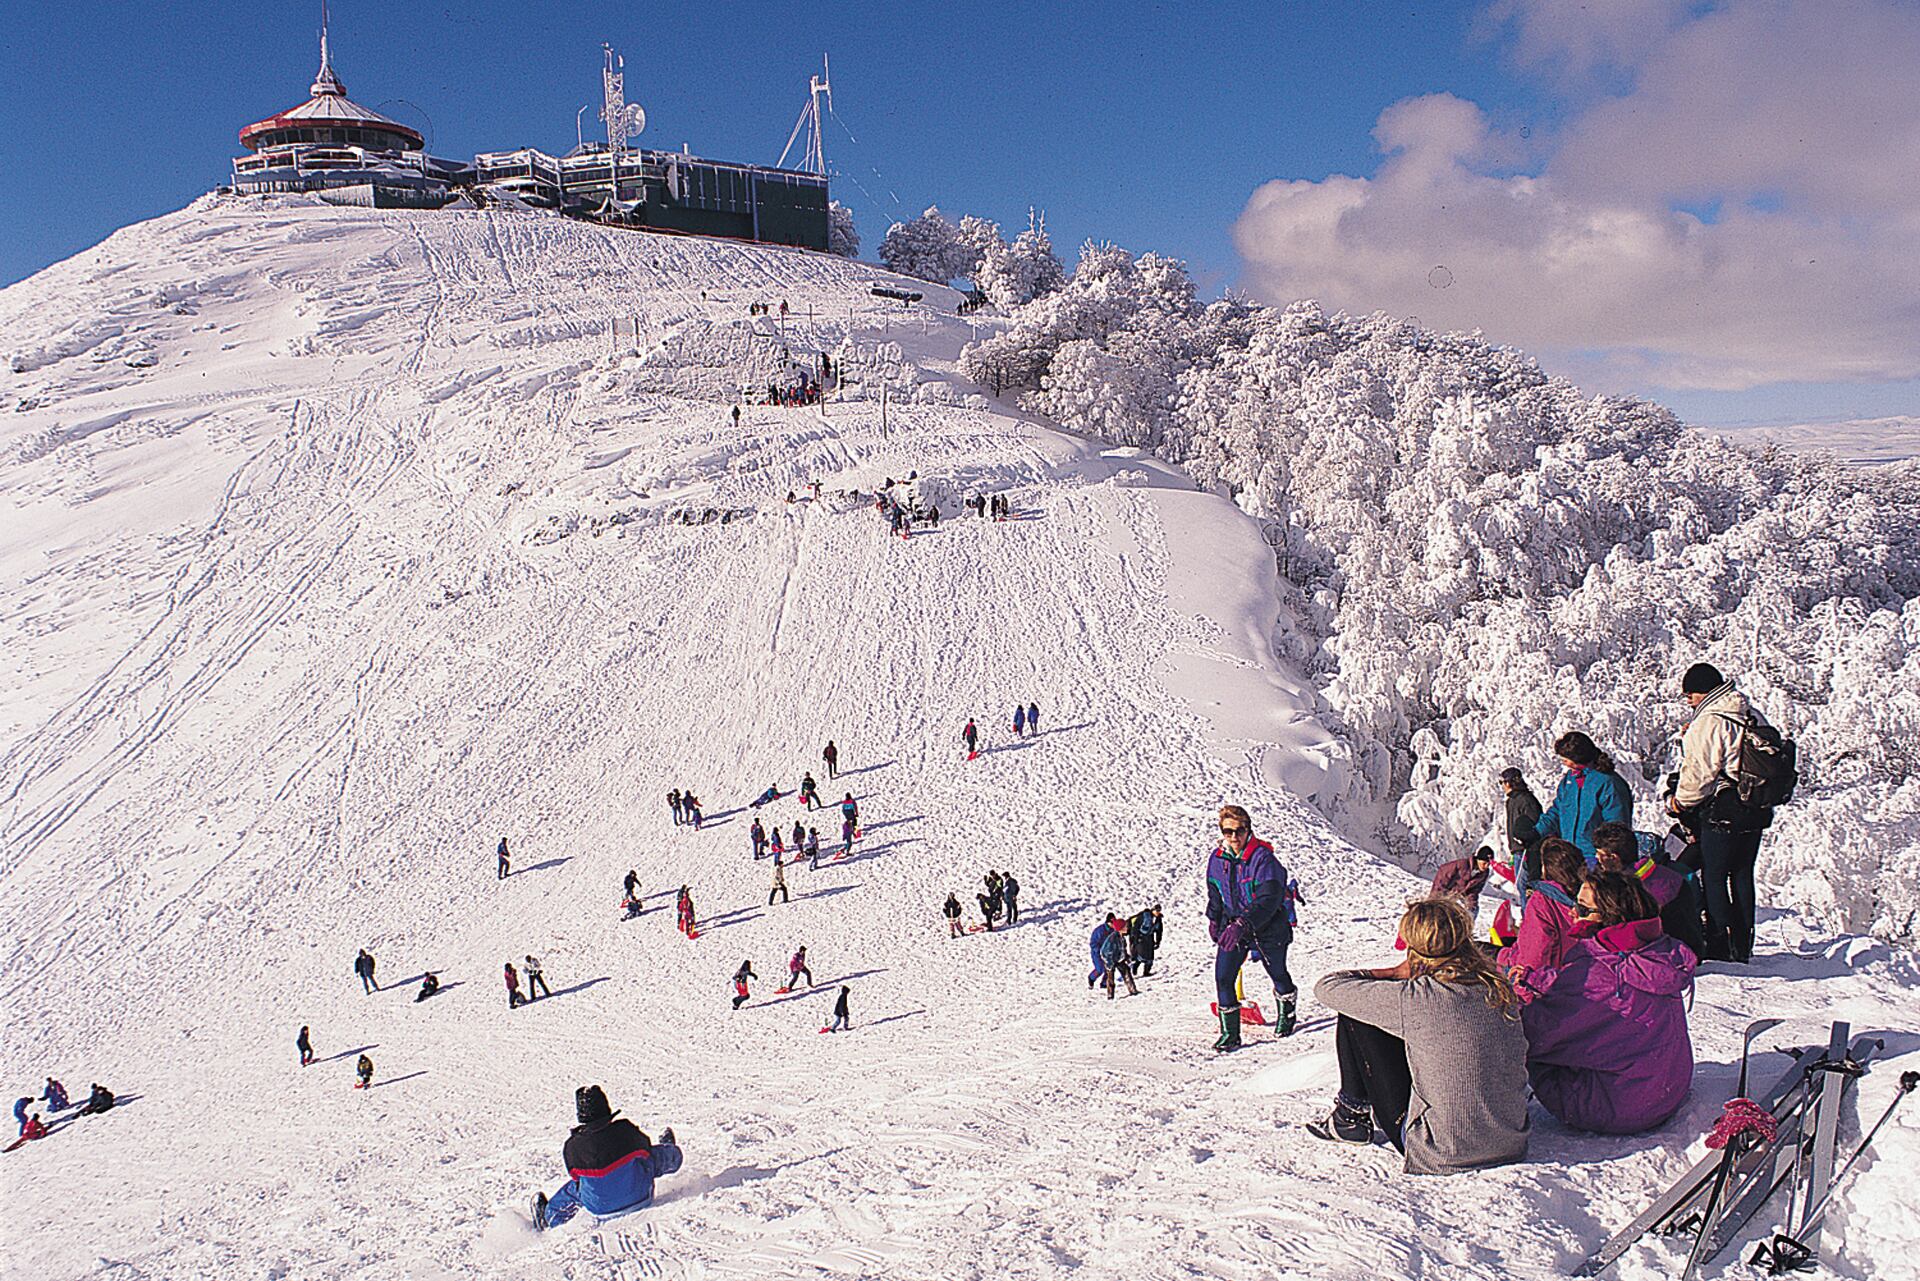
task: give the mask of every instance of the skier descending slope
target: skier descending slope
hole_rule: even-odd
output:
[[[617,1118],[600,1086],[590,1085],[576,1090],[576,1115],[579,1122],[563,1145],[563,1161],[571,1178],[551,1198],[536,1192],[532,1207],[533,1226],[539,1231],[565,1223],[583,1208],[593,1215],[607,1216],[643,1206],[652,1199],[656,1179],[680,1170],[683,1158],[671,1127],[664,1129],[657,1144],[628,1120]]]
[[[1219,829],[1224,841],[1212,851],[1207,866],[1209,928],[1217,947],[1215,967],[1216,997],[1222,1033],[1213,1048],[1224,1053],[1241,1047],[1241,1018],[1236,986],[1241,968],[1257,943],[1263,965],[1272,980],[1280,1012],[1277,1035],[1291,1035],[1296,1021],[1297,990],[1285,963],[1292,936],[1287,903],[1288,876],[1269,844],[1253,835],[1247,810],[1230,804],[1220,809]]]

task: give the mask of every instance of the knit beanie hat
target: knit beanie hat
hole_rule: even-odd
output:
[[[1682,683],[1683,694],[1709,694],[1725,683],[1725,679],[1717,669],[1709,664],[1703,662],[1694,664],[1686,670]]]
[[[597,1085],[580,1086],[576,1091],[576,1114],[580,1123],[589,1124],[609,1120],[612,1116],[610,1105],[601,1087]]]

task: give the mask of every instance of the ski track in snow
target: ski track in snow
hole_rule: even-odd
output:
[[[1673,1125],[1629,1140],[1571,1134],[1538,1111],[1531,1161],[1471,1177],[1408,1179],[1385,1150],[1331,1149],[1298,1128],[1327,1105],[1334,1080],[1330,1022],[1308,1002],[1300,1036],[1214,1060],[1200,855],[1219,802],[1242,800],[1307,889],[1295,978],[1382,960],[1413,878],[1349,845],[1292,792],[1340,767],[1304,682],[1270,658],[1271,596],[1252,527],[1161,464],[1033,425],[949,383],[966,323],[883,308],[866,290],[886,273],[810,253],[609,231],[528,214],[399,214],[211,199],[115,237],[0,294],[0,348],[16,354],[1,431],[0,862],[5,878],[4,1058],[14,1083],[107,1081],[129,1104],[6,1156],[7,1277],[197,1277],[1490,1277],[1564,1273],[1679,1170],[1730,1090],[1741,1026],[1758,1012],[1797,1019],[1784,1041],[1822,1040],[1830,1016],[1890,1035],[1857,1112],[1876,1116],[1915,1049],[1912,958],[1770,915],[1752,972],[1704,974],[1693,1016],[1697,1090]],[[645,1128],[676,1127],[688,1159],[646,1211],[533,1236],[523,1216],[532,1189],[557,1186],[574,1085],[590,1080]],[[1920,1158],[1920,1113],[1892,1124],[1831,1217],[1843,1276],[1919,1276],[1920,1200],[1898,1175]],[[865,833],[850,859],[791,869],[792,904],[765,907],[771,867],[748,856],[746,800],[813,767],[826,800],[859,795]],[[814,410],[752,408],[736,433],[724,398],[744,367],[764,384],[781,338],[795,350],[901,344],[907,369],[881,434],[876,394]],[[1170,941],[1139,997],[1108,1002],[1080,979],[1099,912],[1166,903]],[[887,537],[869,495],[910,470],[1009,491],[1020,520],[952,518],[906,542]],[[947,940],[937,907],[951,888],[969,905],[988,866],[1018,872],[1025,919],[1009,932]],[[556,996],[508,1014],[499,966],[538,953]],[[712,820],[702,833],[671,825],[662,797],[674,785],[698,791]],[[689,883],[706,926],[693,943],[671,930],[671,890]],[[1666,1244],[1634,1250],[1613,1275],[1637,1281],[1678,1266]],[[805,941],[819,986],[775,997],[785,957]],[[640,317],[642,357],[609,356],[610,317]],[[730,1015],[726,979],[745,956],[768,978]],[[853,987],[853,1033],[818,1036],[840,981]],[[651,910],[617,920],[620,876],[636,868]],[[363,996],[349,966],[365,944],[391,987]],[[1041,736],[1011,739],[1013,702],[1041,703]],[[964,763],[957,731],[973,715],[988,749]],[[786,299],[786,325],[745,317],[748,302]],[[321,1062],[298,1070],[291,1039],[307,1023]],[[346,1088],[363,1047],[378,1065],[372,1091]],[[816,752],[832,736],[850,773],[828,781]],[[518,871],[497,883],[491,851],[507,835]],[[711,508],[745,518],[689,527],[670,517]],[[447,988],[423,1005],[411,988],[429,967]],[[133,342],[160,356],[139,370],[117,358]],[[819,477],[822,501],[783,502]],[[837,845],[832,805],[812,821]]]

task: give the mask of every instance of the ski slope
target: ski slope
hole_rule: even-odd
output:
[[[1914,959],[1771,914],[1750,970],[1705,966],[1694,1011],[1696,1093],[1673,1125],[1627,1141],[1571,1133],[1540,1112],[1527,1164],[1450,1180],[1411,1180],[1385,1150],[1333,1149],[1304,1135],[1334,1089],[1331,1021],[1307,1001],[1301,1035],[1216,1061],[1201,869],[1218,804],[1243,802],[1306,889],[1294,976],[1389,960],[1395,918],[1422,882],[1346,842],[1312,807],[1349,768],[1306,680],[1273,659],[1272,562],[1250,521],[1157,461],[1050,430],[956,380],[954,360],[973,329],[939,288],[911,312],[868,295],[886,272],[806,252],[607,230],[528,213],[412,214],[206,198],[0,292],[5,414],[0,420],[0,994],[0,1057],[17,1096],[46,1077],[108,1083],[127,1106],[68,1125],[0,1162],[1,1275],[20,1278],[1153,1277],[1493,1278],[1564,1273],[1681,1169],[1731,1089],[1741,1027],[1758,1015],[1792,1018],[1781,1043],[1823,1040],[1829,1017],[1889,1037],[1857,1110],[1875,1116],[1917,1051]],[[524,1203],[558,1184],[574,1086],[595,1081],[645,1129],[674,1125],[688,1158],[646,1211],[533,1235]],[[1920,1277],[1920,1112],[1886,1130],[1829,1218],[1843,1276]],[[858,796],[865,832],[851,859],[789,871],[792,904],[765,906],[772,868],[749,857],[747,799],[812,767],[826,797]],[[1110,1002],[1085,988],[1086,938],[1102,912],[1166,904],[1169,942],[1140,996]],[[948,519],[905,542],[887,536],[871,495],[909,472],[1011,497],[1015,520]],[[777,376],[781,352],[832,351],[853,385],[822,409],[732,408],[740,386]],[[969,906],[988,867],[1019,875],[1023,923],[950,941],[937,911],[950,888]],[[556,995],[509,1014],[499,972],[535,953]],[[1613,1275],[1665,1277],[1678,1257],[1665,1245],[1638,1248]],[[671,890],[689,884],[706,927],[694,942],[672,930]],[[706,829],[674,827],[663,798],[675,786],[704,798]],[[729,975],[747,957],[762,977],[745,1009],[728,1013]],[[852,987],[853,1033],[818,1036],[841,982]],[[819,986],[773,995],[802,942]],[[374,951],[385,991],[365,996],[350,968],[358,947]],[[650,911],[617,919],[625,870],[637,869]],[[1012,739],[1013,703],[1040,704],[1043,733]],[[973,715],[988,749],[963,762],[958,729]],[[306,1023],[321,1062],[299,1069],[292,1038]],[[844,783],[819,772],[826,738],[840,745]],[[377,1064],[373,1090],[348,1089],[361,1051]],[[517,871],[498,882],[492,849],[506,836]],[[427,968],[445,987],[424,1005],[411,994]]]

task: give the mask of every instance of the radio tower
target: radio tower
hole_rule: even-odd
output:
[[[783,167],[794,143],[804,130],[808,133],[800,169],[822,176],[826,175],[824,156],[824,119],[821,106],[823,97],[827,114],[832,112],[830,69],[827,56],[823,53],[823,75],[810,78],[809,98],[775,167]]]
[[[627,151],[627,140],[641,133],[645,125],[645,113],[639,105],[626,103],[624,97],[624,59],[615,55],[609,44],[603,44],[604,62],[603,77],[604,103],[600,118],[606,123],[608,147],[614,182],[614,196],[618,198],[618,176],[620,163]]]

